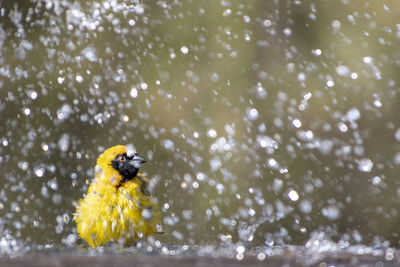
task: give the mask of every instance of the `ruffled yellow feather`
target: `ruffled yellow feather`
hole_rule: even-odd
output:
[[[108,149],[98,157],[94,180],[90,185],[86,197],[80,200],[75,213],[74,219],[77,225],[78,234],[92,247],[104,245],[109,242],[117,242],[124,246],[133,245],[140,239],[158,232],[161,221],[161,215],[157,205],[152,200],[147,190],[147,180],[139,174],[131,180],[126,182],[120,183],[123,178],[111,165],[111,161],[119,154],[126,153],[126,146],[118,145]]]

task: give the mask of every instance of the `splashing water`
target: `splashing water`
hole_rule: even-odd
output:
[[[350,0],[333,4],[328,1],[310,3],[295,1],[283,5],[273,2],[223,1],[212,3],[205,1],[187,2],[183,1],[144,3],[137,1],[49,1],[5,2],[0,8],[0,165],[3,180],[0,192],[0,254],[14,257],[34,248],[73,247],[84,243],[77,236],[73,220],[74,202],[87,192],[88,182],[93,178],[96,158],[105,148],[118,144],[134,144],[127,149],[130,154],[137,152],[149,161],[141,170],[150,179],[150,187],[162,211],[165,234],[140,244],[148,252],[156,250],[166,255],[185,253],[191,245],[206,244],[196,253],[226,255],[239,261],[252,253],[259,261],[279,251],[270,248],[295,244],[320,254],[360,245],[365,253],[373,253],[372,247],[398,246],[400,187],[397,177],[400,164],[400,126],[396,117],[399,79],[397,72],[400,56],[396,45],[400,38],[400,29],[396,15],[400,10],[399,4],[368,1],[361,5],[353,5]],[[386,261],[395,254],[385,251]],[[179,246],[172,250],[165,244]]]

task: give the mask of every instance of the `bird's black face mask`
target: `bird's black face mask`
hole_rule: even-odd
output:
[[[120,173],[123,178],[122,182],[124,182],[128,181],[132,179],[136,176],[141,165],[146,162],[146,160],[135,153],[134,155],[130,156],[128,156],[125,152],[124,154],[120,154],[118,155],[113,159],[111,163],[112,167]]]

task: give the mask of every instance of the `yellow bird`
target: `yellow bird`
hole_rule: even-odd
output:
[[[77,231],[81,238],[85,240],[90,246],[95,247],[102,246],[109,242],[116,242],[124,246],[128,246],[133,245],[143,238],[150,235],[161,232],[161,214],[158,207],[153,201],[148,190],[148,180],[138,173],[140,166],[146,161],[141,157],[129,146],[118,145],[108,149],[98,157],[95,172],[95,177],[89,187],[88,192],[84,198],[79,201],[74,218],[77,226]]]

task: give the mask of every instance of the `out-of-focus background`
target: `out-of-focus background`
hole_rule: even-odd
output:
[[[84,195],[92,177],[97,156],[112,145],[133,143],[139,154],[148,159],[142,170],[151,179],[155,197],[162,209],[166,234],[159,238],[163,244],[184,245],[210,244],[221,246],[240,243],[249,246],[302,244],[322,236],[340,244],[363,244],[368,246],[399,245],[400,223],[400,49],[400,1],[322,0],[315,1],[183,0],[170,1],[104,0],[90,1],[1,1],[0,7],[0,247],[16,249],[17,244],[47,246],[75,246],[83,243],[77,236],[73,220],[74,202]]]

